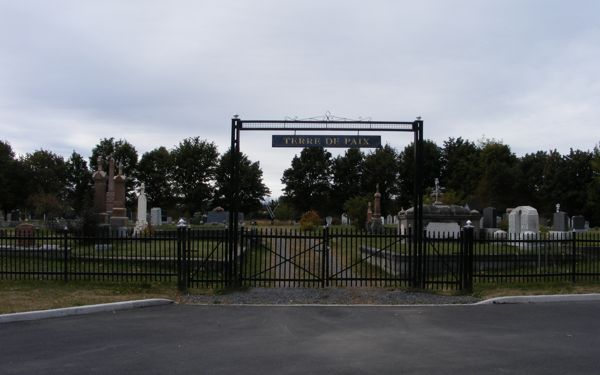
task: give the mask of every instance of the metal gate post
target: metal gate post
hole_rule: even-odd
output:
[[[572,243],[571,264],[571,279],[572,283],[576,283],[576,259],[577,239],[577,232],[572,232],[572,238],[571,245]]]
[[[329,276],[330,278],[329,271],[329,227],[325,226],[323,230],[323,240],[322,263],[322,276],[321,274],[322,279],[321,286],[325,287],[329,286]]]
[[[474,228],[469,220],[466,226],[462,230],[461,253],[462,262],[461,279],[460,287],[462,291],[472,293],[473,289],[473,255],[474,233]]]
[[[63,263],[64,261],[63,270],[63,279],[66,284],[69,280],[68,271],[69,273],[69,259],[68,238],[68,228],[65,226],[63,230]]]
[[[177,225],[177,287],[179,291],[186,291],[188,282],[186,262],[187,253],[186,248],[186,242],[187,226],[184,220],[182,218]]]
[[[414,135],[414,158],[415,162],[414,169],[414,194],[413,198],[414,202],[414,216],[413,220],[414,232],[414,246],[416,255],[415,264],[415,279],[417,288],[425,288],[425,275],[423,274],[424,266],[424,253],[426,250],[424,242],[425,240],[423,222],[423,153],[424,142],[423,135],[423,122],[420,117],[412,124]]]

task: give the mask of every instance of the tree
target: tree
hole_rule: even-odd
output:
[[[481,207],[490,206],[503,210],[508,207],[521,205],[527,202],[518,202],[517,186],[516,181],[519,181],[518,166],[518,159],[512,152],[508,146],[494,140],[487,140],[482,145],[480,155],[481,177],[476,190],[476,195],[478,202]]]
[[[553,210],[548,211],[549,206],[544,207],[548,202],[549,197],[542,195],[546,190],[544,187],[546,180],[544,173],[546,164],[549,154],[543,151],[525,155],[518,161],[520,180],[515,182],[518,186],[517,193],[517,202],[528,202],[527,204],[537,208],[540,214],[547,214]]]
[[[62,204],[66,197],[66,165],[63,157],[46,150],[38,150],[22,158],[22,164],[27,177],[28,183],[21,188],[26,192],[28,207],[37,211],[37,214],[45,214],[60,215],[60,210],[56,207]],[[38,203],[41,206],[37,207]],[[49,212],[50,208],[52,212]]]
[[[399,178],[399,166],[398,155],[395,149],[386,144],[383,148],[378,149],[368,154],[365,158],[364,162],[363,183],[362,190],[365,195],[372,197],[376,190],[378,184],[379,190],[381,194],[381,205],[383,214],[397,212],[399,207],[395,204],[395,200],[400,193]]]
[[[565,203],[563,199],[565,186],[563,176],[563,172],[566,167],[564,158],[557,150],[553,150],[546,153],[542,170],[542,180],[539,187],[539,191],[541,198],[540,202],[548,202],[549,205],[554,205],[557,203],[561,203],[563,211],[566,209]],[[553,206],[551,210],[546,209],[542,211],[542,206],[539,207],[541,213],[548,213],[553,210]]]
[[[38,193],[47,193],[56,195],[64,199],[66,175],[66,166],[63,157],[56,154],[50,151],[44,150],[39,150],[30,154],[28,153],[22,160],[23,166],[26,170],[29,180],[28,186],[31,192]]]
[[[263,173],[258,162],[251,162],[246,155],[240,152],[239,169],[239,179],[240,193],[238,205],[239,210],[247,214],[260,210],[262,206],[261,202],[265,196],[269,195],[270,191],[263,182]],[[215,172],[215,195],[213,205],[218,205],[227,210],[231,210],[231,203],[229,199],[232,193],[232,178],[231,174],[232,162],[232,155],[231,150],[229,150],[220,157]]]
[[[209,202],[212,198],[214,188],[211,183],[214,179],[218,156],[219,156],[216,145],[214,143],[199,139],[199,137],[185,138],[179,145],[172,150],[174,191],[182,208],[188,215],[192,215],[195,211],[202,211],[208,208]]]
[[[592,180],[589,184],[587,189],[588,191],[587,207],[591,213],[589,216],[590,224],[594,226],[600,226],[600,143],[593,150],[591,163],[592,173]]]
[[[404,148],[399,157],[399,167],[400,193],[399,202],[401,206],[406,207],[413,204],[415,171],[414,142]],[[422,172],[423,180],[423,188],[434,185],[435,178],[439,178],[442,170],[442,153],[440,148],[433,142],[429,140],[425,140],[423,144],[423,168]]]
[[[11,210],[18,208],[22,202],[19,199],[19,187],[21,184],[21,175],[19,166],[19,162],[16,158],[11,146],[7,141],[0,141],[0,209],[6,214]]]
[[[122,164],[123,172],[126,176],[132,176],[135,174],[138,161],[138,153],[134,146],[124,139],[120,139],[116,141],[113,137],[110,138],[102,138],[99,142],[92,150],[92,154],[90,158],[90,166],[93,172],[98,169],[98,156],[102,156],[103,160],[103,167],[104,171],[108,171],[108,158],[112,155],[116,162]]]
[[[368,197],[355,196],[347,200],[344,204],[344,210],[350,219],[352,224],[358,229],[362,229],[366,227],[367,217],[368,203],[372,201],[372,198]]]
[[[351,148],[346,150],[345,155],[334,158],[332,165],[332,201],[334,207],[342,207],[344,203],[351,197],[363,194],[363,179],[364,161],[365,155],[359,148]]]
[[[173,207],[175,203],[175,199],[173,189],[173,173],[174,165],[172,155],[165,147],[162,146],[149,152],[143,154],[137,167],[137,178],[140,184],[144,182],[148,201],[151,207],[160,207],[166,210]]]
[[[135,194],[134,190],[136,185],[138,154],[134,146],[124,139],[116,140],[112,137],[103,139],[93,148],[90,160],[90,168],[95,172],[98,168],[98,156],[102,156],[103,160],[103,169],[108,172],[108,158],[112,155],[115,160],[117,166],[121,164],[123,172],[127,179],[126,184],[126,189],[127,205],[131,207],[135,201]]]
[[[91,171],[88,169],[87,164],[83,157],[74,150],[66,163],[66,198],[68,203],[77,214],[83,214],[83,211],[91,206],[92,194],[92,186],[93,184]]]
[[[592,168],[593,156],[592,152],[570,149],[569,154],[564,156],[565,167],[561,174],[563,181],[564,190],[563,195],[563,200],[561,204],[570,214],[581,214],[589,217],[592,213],[589,209],[587,204],[588,188],[593,179],[594,172]]]
[[[275,219],[282,221],[288,221],[293,219],[294,217],[294,210],[292,206],[284,199],[280,198],[279,201],[278,205],[274,208],[274,211]]]
[[[321,213],[322,215],[328,212],[328,204],[331,193],[331,185],[330,181],[331,169],[331,153],[321,148],[305,148],[301,151],[300,156],[296,155],[293,159],[290,167],[284,171],[281,181],[285,186],[284,193],[288,200],[300,214],[313,209]]]
[[[454,192],[456,198],[460,201],[468,201],[474,194],[480,177],[479,158],[479,148],[473,143],[460,137],[456,139],[450,138],[444,142],[442,150],[442,166],[440,180],[448,193]]]

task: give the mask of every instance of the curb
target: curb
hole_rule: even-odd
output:
[[[148,299],[144,300],[138,300],[101,304],[73,307],[17,313],[5,314],[0,314],[0,324],[5,323],[63,317],[77,315],[82,315],[103,312],[116,311],[155,306],[171,304],[175,301],[168,299]]]
[[[506,304],[519,304],[542,303],[569,302],[600,301],[600,294],[596,293],[592,294],[581,294],[559,295],[542,295],[520,296],[516,296],[498,297],[478,302],[472,305]]]

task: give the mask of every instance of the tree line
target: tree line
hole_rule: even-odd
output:
[[[198,212],[204,212],[218,206],[229,209],[231,152],[219,153],[215,143],[191,136],[169,150],[162,145],[140,156],[134,146],[124,139],[104,138],[93,148],[89,161],[75,151],[66,159],[48,150],[40,150],[17,157],[8,142],[0,140],[0,209],[6,213],[17,208],[35,217],[76,216],[91,209],[93,192],[92,172],[98,169],[98,156],[114,156],[128,178],[128,203],[131,208],[135,202],[135,189],[144,181],[150,207],[160,207],[175,216],[182,215],[189,217]],[[594,225],[600,225],[600,147],[590,151],[572,150],[563,155],[555,150],[534,152],[518,158],[507,145],[495,140],[483,140],[476,143],[460,138],[449,138],[440,146],[429,140],[424,143],[424,164],[423,173],[426,190],[426,204],[436,177],[445,189],[443,203],[465,205],[478,209],[493,206],[500,210],[521,205],[532,205],[545,217],[551,217],[557,202],[569,215],[582,214]],[[270,202],[277,217],[283,219],[296,219],[309,210],[315,210],[322,216],[330,215],[337,218],[344,211],[359,219],[366,212],[367,202],[372,201],[377,185],[382,196],[383,215],[398,213],[399,209],[412,207],[414,178],[414,145],[410,144],[400,151],[388,145],[367,152],[354,148],[347,149],[343,155],[335,157],[325,148],[304,148],[294,157],[282,176],[283,196]],[[262,200],[271,193],[263,181],[263,173],[258,162],[253,162],[242,154],[240,164],[241,210],[252,216],[263,212]]]
[[[108,157],[112,155],[127,177],[127,205],[131,208],[135,203],[135,192],[142,182],[145,184],[149,207],[160,207],[174,216],[188,216],[219,206],[228,209],[228,204],[231,152],[219,153],[215,144],[197,137],[191,137],[183,140],[170,150],[162,146],[145,153],[139,159],[137,149],[125,139],[103,138],[92,150],[88,163],[83,156],[74,151],[67,160],[51,151],[43,149],[17,157],[8,142],[0,140],[0,208],[5,214],[17,209],[25,216],[31,216],[35,218],[80,217],[93,208],[93,171],[98,170],[98,156],[103,156],[103,170],[108,171]],[[258,162],[252,162],[242,153],[240,163],[240,179],[244,188],[240,206],[243,211],[251,212],[260,211],[262,198],[271,193],[262,180],[262,171]]]
[[[561,209],[571,215],[584,215],[594,225],[600,225],[600,147],[595,147],[592,151],[570,150],[568,154],[562,155],[556,150],[534,152],[518,158],[509,146],[493,139],[482,140],[476,143],[460,138],[448,138],[441,146],[429,140],[425,140],[423,149],[424,161],[423,173],[427,204],[436,178],[444,188],[443,203],[465,205],[477,209],[492,206],[502,211],[506,208],[527,205],[535,207],[542,216],[550,219],[557,203],[561,203]],[[290,168],[285,170],[281,181],[285,185],[284,195],[277,203],[277,209],[283,217],[296,216],[311,209],[337,217],[343,212],[348,212],[352,218],[364,220],[368,201],[372,201],[378,183],[382,199],[382,213],[395,215],[400,209],[412,207],[414,184],[414,144],[408,144],[401,152],[388,145],[366,153],[358,149],[348,149],[344,154],[334,158],[326,149],[306,148],[293,158]]]

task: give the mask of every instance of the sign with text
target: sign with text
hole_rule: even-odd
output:
[[[272,147],[314,147],[337,148],[377,148],[381,147],[381,136],[341,135],[272,135]]]

